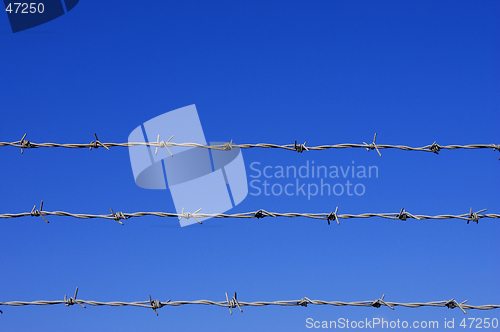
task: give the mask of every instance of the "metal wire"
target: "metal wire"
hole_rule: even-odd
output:
[[[178,306],[192,304],[212,305],[229,308],[230,314],[237,306],[242,313],[241,307],[250,306],[302,306],[307,307],[308,304],[318,305],[378,307],[386,306],[392,309],[397,306],[416,308],[428,306],[437,307],[460,308],[464,314],[470,309],[485,310],[499,309],[500,305],[484,305],[474,306],[465,304],[468,300],[458,303],[455,299],[422,303],[410,303],[388,302],[384,301],[385,294],[380,298],[373,301],[361,301],[351,302],[312,300],[306,297],[299,300],[277,301],[242,302],[237,300],[236,293],[230,300],[226,292],[226,301],[217,302],[208,300],[186,301],[171,301],[161,302],[149,296],[149,301],[126,302],[108,302],[90,301],[77,299],[78,286],[73,296],[69,298],[65,295],[64,300],[48,301],[43,300],[27,302],[23,301],[0,302],[0,305],[12,306],[65,304],[67,306],[77,304],[85,308],[84,304],[94,306],[130,306],[150,308],[158,315],[156,310],[165,306]],[[338,209],[329,213],[280,213],[261,210],[253,212],[230,214],[209,214],[199,213],[201,209],[192,213],[182,210],[182,214],[159,212],[143,212],[127,213],[111,211],[110,215],[76,214],[60,211],[42,211],[43,200],[39,210],[34,206],[31,212],[12,214],[0,214],[0,218],[17,218],[27,216],[40,216],[48,223],[45,217],[51,215],[72,217],[82,219],[102,218],[114,220],[123,225],[122,220],[134,217],[150,216],[185,218],[193,218],[201,224],[197,218],[243,218],[286,217],[290,218],[299,217],[327,220],[329,225],[331,220],[340,225],[339,219],[366,218],[378,217],[388,219],[405,221],[409,219],[423,220],[430,219],[458,219],[476,222],[483,218],[500,219],[500,214],[478,214],[487,210],[485,209],[473,213],[471,208],[469,214],[453,215],[449,214],[432,216],[426,215],[414,215],[406,212],[404,208],[398,213],[338,214]],[[209,146],[195,143],[177,143],[169,142],[173,137],[166,141],[160,141],[159,134],[156,142],[101,143],[95,133],[95,140],[87,144],[33,143],[25,139],[26,133],[19,141],[11,142],[0,142],[0,146],[7,146],[20,147],[23,154],[24,149],[44,147],[85,148],[91,149],[101,147],[108,149],[114,147],[150,146],[158,148],[165,148],[172,154],[168,148],[177,146],[224,150],[230,150],[234,148],[269,148],[282,149],[300,152],[312,150],[340,149],[349,148],[364,148],[368,150],[376,150],[381,157],[380,149],[396,149],[408,151],[416,151],[433,152],[437,154],[441,150],[468,149],[479,149],[492,148],[500,152],[500,145],[490,144],[448,145],[442,146],[436,143],[420,147],[412,147],[401,145],[379,145],[375,143],[376,133],[372,143],[354,144],[349,143],[341,144],[306,147],[306,142],[299,144],[280,145],[263,143],[253,144],[233,144],[232,140],[226,144]]]
[[[300,152],[314,150],[338,149],[353,148],[365,148],[368,150],[376,150],[381,157],[380,149],[396,149],[408,151],[415,151],[432,152],[438,154],[440,150],[471,149],[492,149],[500,151],[500,145],[492,144],[446,145],[440,145],[435,142],[432,144],[419,147],[411,147],[403,145],[398,145],[376,144],[376,133],[372,143],[355,144],[351,143],[315,146],[307,147],[306,142],[298,145],[296,140],[294,144],[282,145],[264,143],[252,144],[234,144],[232,140],[222,145],[215,145],[209,146],[196,143],[178,143],[170,142],[172,135],[166,142],[159,139],[159,134],[156,142],[139,142],[117,143],[103,143],[99,141],[96,134],[94,134],[96,139],[87,144],[70,144],[48,143],[35,143],[25,140],[26,134],[19,141],[11,142],[0,142],[0,147],[5,146],[21,147],[21,153],[23,153],[24,149],[44,147],[83,148],[94,148],[103,147],[109,150],[110,147],[120,147],[149,146],[156,147],[156,152],[161,148],[166,148],[171,153],[168,147],[194,147],[221,150],[230,150],[233,148],[265,148],[282,149]]]
[[[334,212],[326,213],[299,213],[291,212],[283,213],[260,210],[252,212],[248,212],[231,214],[221,214],[223,213],[210,214],[200,213],[201,208],[193,213],[183,211],[180,214],[164,212],[137,212],[131,213],[115,212],[110,208],[112,214],[78,214],[61,211],[42,211],[43,201],[42,199],[39,210],[34,206],[31,212],[26,212],[14,214],[8,213],[4,214],[0,214],[0,218],[18,218],[28,216],[42,217],[48,224],[48,220],[43,216],[64,216],[82,219],[92,219],[97,218],[114,220],[123,225],[122,220],[134,217],[152,216],[163,217],[174,217],[180,220],[183,218],[188,219],[192,218],[196,219],[198,223],[203,224],[196,218],[239,218],[246,219],[270,217],[284,217],[291,218],[300,217],[327,220],[329,225],[331,221],[335,221],[340,225],[339,219],[368,218],[378,217],[386,219],[399,220],[405,221],[409,219],[423,220],[430,219],[442,220],[447,219],[455,219],[466,220],[468,224],[471,221],[478,223],[481,218],[500,219],[500,214],[479,214],[487,210],[485,209],[475,212],[473,212],[471,207],[469,213],[457,215],[446,214],[442,215],[415,215],[408,212],[403,208],[399,213],[373,213],[351,214],[338,214],[338,206]]]
[[[153,301],[150,295],[148,300],[144,301],[128,302],[117,301],[109,302],[92,301],[77,299],[78,286],[77,286],[74,296],[69,298],[65,295],[63,300],[48,301],[44,300],[32,301],[18,301],[0,302],[0,305],[11,306],[42,305],[51,305],[64,304],[67,306],[78,304],[85,309],[85,304],[93,306],[112,306],[116,307],[127,306],[150,308],[158,315],[156,310],[165,306],[178,306],[191,304],[206,305],[212,305],[229,308],[231,314],[233,309],[237,307],[242,312],[241,307],[250,306],[256,307],[269,306],[302,306],[307,307],[308,304],[319,305],[344,306],[371,307],[379,308],[382,306],[386,306],[393,310],[397,306],[410,308],[431,307],[446,307],[452,309],[457,307],[461,309],[464,314],[469,310],[475,309],[480,310],[490,310],[500,308],[500,305],[480,305],[476,306],[465,304],[467,300],[459,303],[454,299],[442,301],[403,303],[384,301],[385,293],[381,298],[371,301],[358,301],[352,302],[312,300],[306,297],[299,300],[273,301],[244,302],[237,300],[237,293],[230,300],[226,292],[226,301],[197,300],[193,301],[173,301],[169,300],[162,302],[156,299]]]

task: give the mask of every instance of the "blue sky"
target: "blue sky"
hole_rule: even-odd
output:
[[[371,142],[376,131],[378,143],[405,145],[499,143],[500,69],[500,4],[495,1],[414,1],[300,1],[248,2],[98,1],[82,0],[71,12],[43,25],[13,35],[6,14],[0,16],[0,141],[18,141],[25,133],[32,142],[89,143],[96,132],[102,142],[125,142],[134,128],[157,115],[195,103],[207,141],[290,144],[296,141],[310,145]],[[421,302],[455,299],[475,305],[500,303],[498,221],[482,219],[477,225],[458,220],[436,221],[342,220],[340,226],[310,219],[227,219],[181,228],[177,220],[151,217],[127,220],[124,227],[113,221],[49,217],[50,225],[39,218],[27,217],[0,221],[0,300],[58,300],[80,288],[79,298],[100,301],[141,301],[151,296],[162,300],[225,300],[224,292],[238,292],[239,301],[293,300],[303,298],[345,301],[374,300],[386,293],[386,301]],[[485,208],[498,214],[499,153],[492,150],[460,150],[431,153],[382,150],[382,157],[362,149],[333,150],[298,153],[283,150],[253,149],[242,151],[248,176],[256,174],[249,165],[258,161],[262,167],[317,165],[378,167],[378,177],[350,180],[367,188],[363,195],[284,196],[250,195],[230,213],[264,210],[282,212],[330,212],[339,206],[339,213],[398,212],[402,207],[414,214],[460,214]],[[182,331],[258,330],[277,331],[306,331],[306,319],[322,320],[379,318],[411,321],[455,319],[455,327],[464,318],[500,318],[500,311],[471,311],[465,316],[459,309],[435,308],[368,308],[324,306],[245,308],[230,315],[226,308],[199,305],[161,308],[158,317],[149,309],[100,307],[2,307],[1,330],[133,331],[151,329]],[[43,198],[45,210],[106,214],[111,206],[116,211],[175,211],[170,191],[146,190],[135,185],[127,148],[104,150],[45,148],[26,150],[22,156],[18,148],[0,147],[0,213],[27,212]],[[288,184],[288,179],[273,179],[273,183]],[[346,179],[329,179],[331,185]]]

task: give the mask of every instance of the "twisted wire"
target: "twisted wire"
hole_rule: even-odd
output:
[[[459,308],[465,314],[467,310],[491,310],[500,308],[500,305],[472,305],[466,304],[467,300],[459,303],[454,299],[442,301],[420,302],[405,303],[385,301],[385,294],[380,298],[375,300],[347,302],[339,301],[312,300],[306,297],[298,300],[270,301],[245,302],[236,299],[236,293],[230,300],[226,292],[226,301],[199,300],[191,301],[173,301],[169,300],[162,302],[156,299],[153,301],[150,295],[148,300],[142,301],[128,302],[116,301],[106,302],[85,300],[76,298],[78,290],[77,286],[74,297],[68,299],[65,294],[64,300],[59,300],[49,301],[45,300],[29,301],[18,301],[0,302],[0,305],[9,306],[48,305],[54,305],[63,304],[70,306],[77,304],[86,309],[85,305],[96,306],[109,306],[116,307],[129,306],[147,308],[153,309],[157,316],[158,314],[156,310],[166,306],[199,305],[211,305],[228,308],[232,315],[232,308],[239,308],[240,312],[244,312],[240,307],[252,306],[252,307],[275,306],[302,306],[306,307],[310,304],[315,305],[347,306],[368,307],[373,307],[378,308],[385,306],[393,310],[397,306],[410,308],[431,307],[446,307],[450,309]]]

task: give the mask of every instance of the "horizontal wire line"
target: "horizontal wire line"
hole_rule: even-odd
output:
[[[120,220],[135,217],[149,216],[186,218],[246,218],[281,217],[304,217],[314,219],[319,219],[334,220],[339,224],[338,219],[367,218],[377,217],[396,220],[415,219],[419,220],[432,219],[458,219],[477,222],[483,218],[500,219],[500,214],[477,214],[486,210],[483,210],[473,213],[471,209],[469,214],[453,215],[412,215],[403,209],[398,213],[337,214],[337,210],[329,213],[285,213],[269,212],[262,210],[251,212],[232,214],[224,214],[184,213],[146,212],[126,213],[118,212],[107,215],[77,214],[61,211],[41,211],[43,200],[40,209],[29,212],[14,214],[0,214],[0,218],[15,218],[27,216],[40,216],[48,222],[44,217],[49,215],[66,216],[83,219],[101,218],[115,220],[122,224]],[[156,309],[169,305],[174,306],[193,304],[213,305],[229,308],[232,315],[231,308],[250,306],[307,306],[307,304],[341,306],[357,306],[374,307],[387,306],[392,309],[396,306],[415,308],[428,306],[453,308],[458,307],[463,311],[471,309],[485,310],[498,309],[500,305],[485,305],[475,306],[459,303],[453,299],[448,301],[438,301],[423,303],[409,303],[385,302],[383,297],[374,301],[345,302],[302,299],[290,301],[256,302],[241,302],[236,299],[236,294],[231,300],[226,296],[227,301],[218,302],[206,300],[188,301],[170,301],[162,302],[155,300],[132,302],[108,302],[88,301],[76,299],[78,289],[77,287],[74,298],[57,301],[20,301],[0,302],[0,305],[12,306],[64,304],[68,306],[73,304],[99,306],[131,306],[152,308],[156,314]],[[222,150],[230,150],[234,148],[273,148],[289,150],[300,152],[312,150],[318,150],[352,148],[365,148],[369,150],[376,149],[380,156],[378,149],[397,149],[409,151],[437,152],[443,149],[478,149],[491,148],[500,151],[500,145],[490,144],[452,145],[441,146],[435,143],[420,147],[412,147],[401,145],[381,145],[375,144],[376,134],[372,143],[354,144],[341,144],[306,147],[305,144],[281,145],[261,143],[257,144],[233,144],[232,141],[223,145],[216,145],[210,146],[194,143],[177,143],[160,141],[147,143],[143,142],[115,143],[101,143],[95,134],[96,140],[88,144],[35,143],[24,140],[26,133],[20,141],[12,142],[0,142],[0,146],[7,146],[20,147],[22,153],[24,148],[52,147],[75,148],[94,148],[103,147],[109,150],[109,147],[121,147],[148,146],[160,148],[176,147],[193,147]]]
[[[368,150],[376,150],[380,156],[379,149],[396,149],[408,151],[416,151],[433,152],[437,154],[441,150],[468,149],[492,149],[500,151],[500,145],[493,144],[445,145],[440,145],[435,142],[433,144],[420,147],[413,147],[402,145],[375,144],[377,133],[375,135],[372,143],[368,144],[364,142],[360,144],[347,143],[330,145],[306,146],[306,142],[302,144],[293,144],[281,145],[264,143],[250,144],[235,144],[231,141],[222,145],[206,145],[195,143],[178,143],[170,142],[171,137],[167,142],[159,140],[159,136],[156,142],[138,142],[116,143],[103,143],[98,140],[95,134],[95,140],[87,144],[34,143],[24,139],[26,137],[26,133],[21,140],[13,142],[0,142],[0,147],[5,146],[11,146],[21,148],[21,153],[24,149],[46,147],[79,148],[94,148],[103,147],[109,150],[110,147],[124,147],[147,146],[159,148],[178,147],[194,147],[219,150],[230,150],[233,148],[241,148],[245,149],[252,148],[265,148],[282,149],[300,152],[312,150],[340,149],[351,148],[365,148]]]
[[[431,219],[438,220],[453,219],[457,219],[476,222],[483,218],[500,219],[500,214],[478,214],[487,210],[485,209],[476,212],[472,212],[472,207],[469,213],[457,215],[448,214],[438,215],[415,215],[408,212],[403,208],[399,213],[373,213],[351,214],[337,214],[338,206],[335,212],[325,213],[300,213],[290,212],[286,213],[270,212],[263,210],[231,214],[214,213],[216,214],[199,213],[200,209],[193,213],[187,212],[179,213],[157,212],[137,212],[131,213],[115,212],[110,208],[112,214],[89,214],[73,213],[61,211],[42,211],[43,200],[40,205],[40,209],[36,211],[36,204],[33,208],[31,212],[0,214],[0,219],[5,218],[17,218],[29,216],[41,217],[48,223],[44,216],[63,216],[81,219],[92,219],[97,218],[115,220],[122,224],[121,220],[136,217],[152,216],[163,217],[171,217],[188,219],[193,218],[202,224],[197,218],[238,218],[245,219],[271,217],[284,217],[291,218],[300,217],[327,220],[330,225],[330,220],[335,221],[340,224],[339,219],[368,218],[373,218],[377,217],[387,219],[404,221],[408,219],[424,220]]]
[[[386,306],[394,310],[394,307],[398,306],[410,308],[431,307],[447,307],[452,309],[457,307],[461,309],[465,315],[466,310],[476,309],[479,310],[490,310],[500,308],[500,305],[479,305],[477,306],[465,304],[467,300],[460,303],[453,299],[445,301],[420,302],[404,303],[384,301],[385,294],[380,298],[373,301],[357,301],[351,302],[335,301],[311,300],[306,297],[299,300],[246,302],[237,300],[237,293],[230,300],[226,292],[226,301],[197,300],[193,301],[173,301],[169,300],[164,302],[157,300],[152,300],[150,295],[148,301],[125,302],[119,301],[105,302],[77,299],[78,286],[74,296],[69,298],[65,295],[63,300],[47,301],[43,300],[33,301],[18,301],[0,302],[0,306],[53,305],[64,304],[67,306],[77,304],[85,308],[84,304],[94,306],[128,306],[150,308],[154,310],[157,315],[156,309],[166,306],[177,306],[193,304],[198,305],[211,305],[229,308],[231,315],[232,313],[231,308],[238,308],[242,312],[241,307],[252,306],[256,307],[267,306],[302,306],[307,307],[308,304],[319,305],[344,306],[373,307],[379,308],[382,306]]]

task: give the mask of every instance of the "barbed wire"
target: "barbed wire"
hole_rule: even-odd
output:
[[[299,300],[273,301],[244,302],[237,299],[236,291],[230,300],[227,293],[225,293],[226,301],[197,300],[193,301],[173,301],[169,300],[162,302],[156,299],[154,301],[149,294],[149,300],[144,301],[128,302],[117,301],[109,302],[90,301],[77,299],[78,288],[77,286],[74,296],[69,298],[65,295],[63,300],[48,301],[44,300],[34,301],[20,301],[0,302],[0,305],[11,306],[42,305],[54,305],[63,304],[70,306],[77,304],[86,309],[85,305],[98,306],[112,306],[117,307],[128,306],[148,308],[153,309],[157,316],[158,314],[157,309],[167,306],[178,306],[191,304],[206,305],[212,305],[229,308],[230,314],[232,314],[232,309],[237,308],[242,312],[241,307],[250,306],[258,307],[267,306],[300,306],[307,307],[308,304],[317,305],[346,306],[369,307],[379,308],[385,306],[393,310],[398,306],[410,308],[431,307],[446,307],[452,309],[459,307],[465,315],[467,310],[490,310],[500,308],[500,305],[480,305],[476,306],[465,304],[467,300],[463,301],[459,303],[454,299],[442,301],[403,303],[384,301],[385,293],[381,298],[371,301],[356,301],[352,302],[312,300],[306,297]]]
[[[92,219],[99,218],[103,219],[114,220],[123,225],[123,220],[135,217],[153,216],[160,217],[174,217],[180,220],[194,218],[198,223],[203,224],[197,218],[235,218],[250,219],[255,218],[260,219],[266,217],[285,217],[289,218],[302,217],[313,219],[318,219],[327,220],[329,226],[331,221],[335,221],[340,226],[340,219],[367,218],[377,217],[386,219],[406,221],[408,219],[424,220],[431,219],[439,220],[452,219],[458,219],[467,221],[467,225],[470,221],[478,223],[480,219],[486,218],[495,219],[500,219],[500,214],[479,214],[488,210],[485,209],[474,212],[470,209],[469,213],[457,215],[446,214],[442,215],[415,215],[408,212],[403,208],[399,213],[373,213],[351,214],[338,214],[338,206],[334,212],[326,213],[303,213],[289,212],[285,213],[273,212],[269,212],[261,209],[257,211],[231,214],[227,214],[217,213],[213,214],[205,213],[200,213],[201,208],[192,213],[186,212],[182,208],[182,213],[156,212],[137,212],[131,213],[115,212],[110,208],[112,214],[79,214],[61,211],[42,211],[43,199],[40,205],[40,209],[36,209],[36,204],[30,212],[26,212],[13,214],[10,213],[0,214],[0,218],[18,218],[28,216],[37,217],[41,216],[48,224],[49,222],[44,216],[64,216],[82,219]]]
[[[470,213],[457,215],[414,215],[402,209],[399,213],[338,214],[338,209],[329,213],[282,213],[260,210],[253,212],[230,214],[210,214],[200,213],[201,208],[193,213],[188,212],[176,213],[154,212],[139,212],[131,213],[115,212],[110,208],[112,214],[77,214],[61,211],[43,211],[43,199],[38,210],[35,205],[30,212],[11,214],[0,214],[0,218],[15,218],[27,216],[41,216],[45,222],[49,223],[45,216],[55,215],[86,219],[100,218],[114,220],[123,225],[122,221],[134,217],[150,216],[183,218],[187,219],[194,218],[198,223],[203,224],[197,218],[243,218],[286,217],[290,218],[301,217],[327,220],[329,226],[331,221],[336,221],[340,225],[339,219],[368,218],[377,217],[387,219],[406,221],[408,219],[424,220],[429,219],[457,219],[476,222],[483,218],[500,219],[500,214],[482,214],[486,209],[475,212],[470,208]],[[302,306],[307,307],[308,304],[319,305],[372,307],[379,308],[385,305],[393,310],[397,306],[416,308],[428,306],[437,307],[460,308],[464,314],[470,309],[485,310],[499,309],[500,305],[482,305],[476,306],[465,304],[467,300],[460,303],[453,299],[445,301],[437,301],[422,303],[410,303],[388,302],[384,301],[385,294],[380,298],[373,301],[359,301],[351,302],[312,300],[306,297],[299,300],[246,302],[238,301],[236,291],[231,300],[225,292],[226,300],[218,302],[209,300],[183,301],[173,301],[169,300],[162,302],[149,296],[149,301],[123,302],[102,302],[77,299],[78,286],[73,297],[68,298],[65,294],[64,300],[48,301],[43,300],[27,302],[23,301],[0,302],[0,305],[11,306],[40,305],[52,305],[63,304],[70,306],[77,304],[85,309],[85,304],[93,306],[130,306],[150,308],[158,315],[156,310],[165,306],[178,306],[192,304],[212,305],[229,308],[230,314],[236,306],[243,313],[241,307],[250,306]],[[21,154],[26,149],[44,147],[85,148],[91,149],[117,147],[149,146],[156,147],[155,155],[159,148],[166,148],[173,157],[168,147],[194,147],[229,151],[233,148],[270,148],[290,150],[299,152],[315,150],[354,148],[365,148],[369,151],[374,149],[381,157],[380,149],[396,149],[408,151],[415,151],[432,152],[438,154],[440,150],[468,149],[480,149],[491,148],[500,152],[500,145],[490,144],[448,145],[443,146],[436,143],[420,147],[412,147],[401,145],[390,145],[376,144],[376,133],[372,143],[354,144],[350,143],[307,147],[305,142],[301,144],[280,145],[263,143],[253,144],[233,144],[233,140],[222,145],[213,145],[209,146],[195,143],[178,143],[170,142],[173,136],[166,141],[160,141],[159,134],[155,142],[101,143],[95,133],[95,140],[86,144],[34,143],[26,140],[26,133],[19,141],[11,142],[0,142],[0,146],[21,147]]]
[[[432,144],[419,147],[411,147],[403,145],[398,145],[376,144],[377,133],[375,133],[372,143],[355,144],[351,143],[336,144],[332,145],[306,146],[307,141],[302,144],[297,144],[296,140],[294,144],[281,145],[264,143],[250,144],[234,144],[232,140],[230,142],[220,145],[206,145],[195,143],[179,143],[169,142],[174,137],[172,136],[166,141],[160,141],[160,135],[158,135],[156,142],[138,142],[116,143],[101,143],[95,133],[95,139],[87,144],[35,143],[25,140],[27,133],[19,141],[11,142],[0,142],[0,147],[5,146],[11,146],[21,148],[21,154],[25,149],[47,147],[78,148],[83,148],[96,149],[99,147],[103,147],[109,150],[110,147],[123,147],[146,146],[156,147],[156,154],[159,148],[166,148],[171,155],[174,156],[167,147],[194,147],[227,151],[233,148],[240,148],[244,149],[253,148],[267,148],[282,149],[300,152],[313,150],[339,149],[352,148],[365,148],[369,151],[374,149],[381,157],[380,149],[396,149],[408,151],[415,151],[432,152],[438,154],[440,150],[471,149],[493,149],[500,152],[500,145],[493,144],[445,145],[438,145],[435,140]]]

